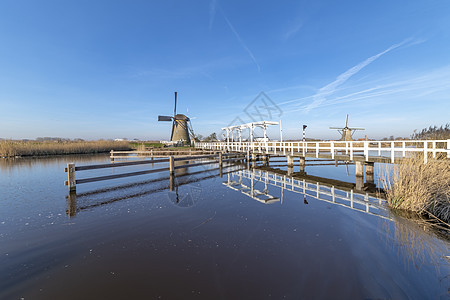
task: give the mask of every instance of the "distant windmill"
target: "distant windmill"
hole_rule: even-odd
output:
[[[338,127],[330,127],[330,129],[337,129],[340,134],[342,135],[341,140],[344,141],[352,141],[353,139],[352,137],[355,131],[358,130],[366,130],[363,128],[352,128],[348,127],[348,113],[346,119],[345,127],[342,128]]]
[[[190,141],[190,136],[194,137],[194,133],[192,127],[190,123],[190,119],[185,115],[176,113],[177,99],[177,92],[175,92],[175,96],[174,115],[172,116],[158,116],[158,121],[173,121],[171,137],[170,141],[181,141],[184,143],[190,144],[191,140]]]

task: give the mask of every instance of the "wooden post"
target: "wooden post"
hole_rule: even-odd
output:
[[[450,139],[447,139],[447,158],[450,158]]]
[[[355,161],[355,169],[356,177],[364,177],[364,167],[363,162],[359,161]]]
[[[174,158],[173,156],[169,156],[169,168],[170,174],[174,174],[175,169],[174,168]]]
[[[374,163],[372,162],[366,162],[366,182],[369,184],[374,184]]]
[[[427,141],[422,142],[424,143],[424,149],[423,147],[424,151],[424,164],[426,164],[428,160],[427,144]]]
[[[356,176],[356,184],[355,188],[357,191],[361,191],[363,189],[364,185],[364,177]]]
[[[351,142],[349,142],[350,148],[350,159],[352,162],[353,158],[353,143]]]
[[[114,150],[111,150],[110,153],[110,159],[113,163],[114,159]]]
[[[368,160],[369,152],[369,143],[366,141],[363,142],[364,148],[364,154],[366,162]]]
[[[288,166],[292,166],[293,168],[294,163],[294,159],[292,158],[295,158],[291,155],[287,155],[286,158],[287,156],[287,164]]]
[[[219,160],[219,165],[221,169],[223,164],[222,152],[219,152],[218,156]]]
[[[287,174],[288,176],[292,176],[294,171],[293,165],[288,165],[288,169]]]
[[[395,142],[392,141],[391,144],[391,163],[394,163],[395,161]]]
[[[332,157],[333,160],[335,157],[334,142],[330,142],[330,149]]]
[[[305,157],[300,157],[300,166],[305,166],[305,161],[306,161]]]
[[[366,162],[366,174],[374,174],[374,163],[372,162]]]
[[[255,162],[256,162],[257,158],[257,154],[253,152],[252,153],[252,161]]]
[[[76,186],[75,169],[75,165],[74,163],[70,163],[67,165],[68,179],[68,187],[70,192],[76,192]]]

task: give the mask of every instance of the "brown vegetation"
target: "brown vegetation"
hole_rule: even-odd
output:
[[[62,154],[89,154],[107,152],[111,150],[130,150],[131,148],[128,141],[108,141],[104,140],[94,141],[45,141],[41,142],[35,141],[25,141],[3,140],[0,143],[0,157],[31,156],[61,155]]]
[[[385,191],[388,204],[391,208],[415,212],[420,215],[428,215],[437,218],[446,223],[450,222],[450,163],[448,159],[429,159],[428,163],[424,164],[424,160],[422,155],[412,155],[412,156],[393,166],[393,171],[387,169],[382,172],[381,180]]]

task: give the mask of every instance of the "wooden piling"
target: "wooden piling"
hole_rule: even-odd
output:
[[[355,169],[356,177],[364,177],[364,166],[362,161],[355,161]]]
[[[288,155],[286,156],[287,158],[287,165],[289,166],[293,166],[294,164],[294,157],[292,155]]]
[[[300,166],[305,166],[306,161],[305,157],[300,157]]]
[[[174,156],[169,156],[169,168],[170,174],[174,174],[175,169],[174,166],[175,168],[174,161]]]
[[[75,164],[73,163],[69,163],[67,166],[68,178],[68,182],[67,180],[69,191],[72,192],[76,192],[76,187],[75,168]]]

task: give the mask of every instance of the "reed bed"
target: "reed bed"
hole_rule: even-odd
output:
[[[440,221],[448,224],[450,220],[450,164],[449,160],[445,158],[439,159],[429,159],[428,163],[424,164],[423,155],[416,154],[409,157],[398,164],[394,165],[392,170],[386,169],[381,171],[381,181],[386,194],[387,203],[391,208],[396,209],[414,212],[420,215],[427,215],[439,219]]]
[[[94,141],[46,141],[42,142],[34,141],[23,141],[5,140],[0,142],[0,157],[34,156],[62,155],[71,154],[93,154],[97,153],[108,152],[111,150],[130,150],[131,148],[128,141],[108,141],[104,140]]]

